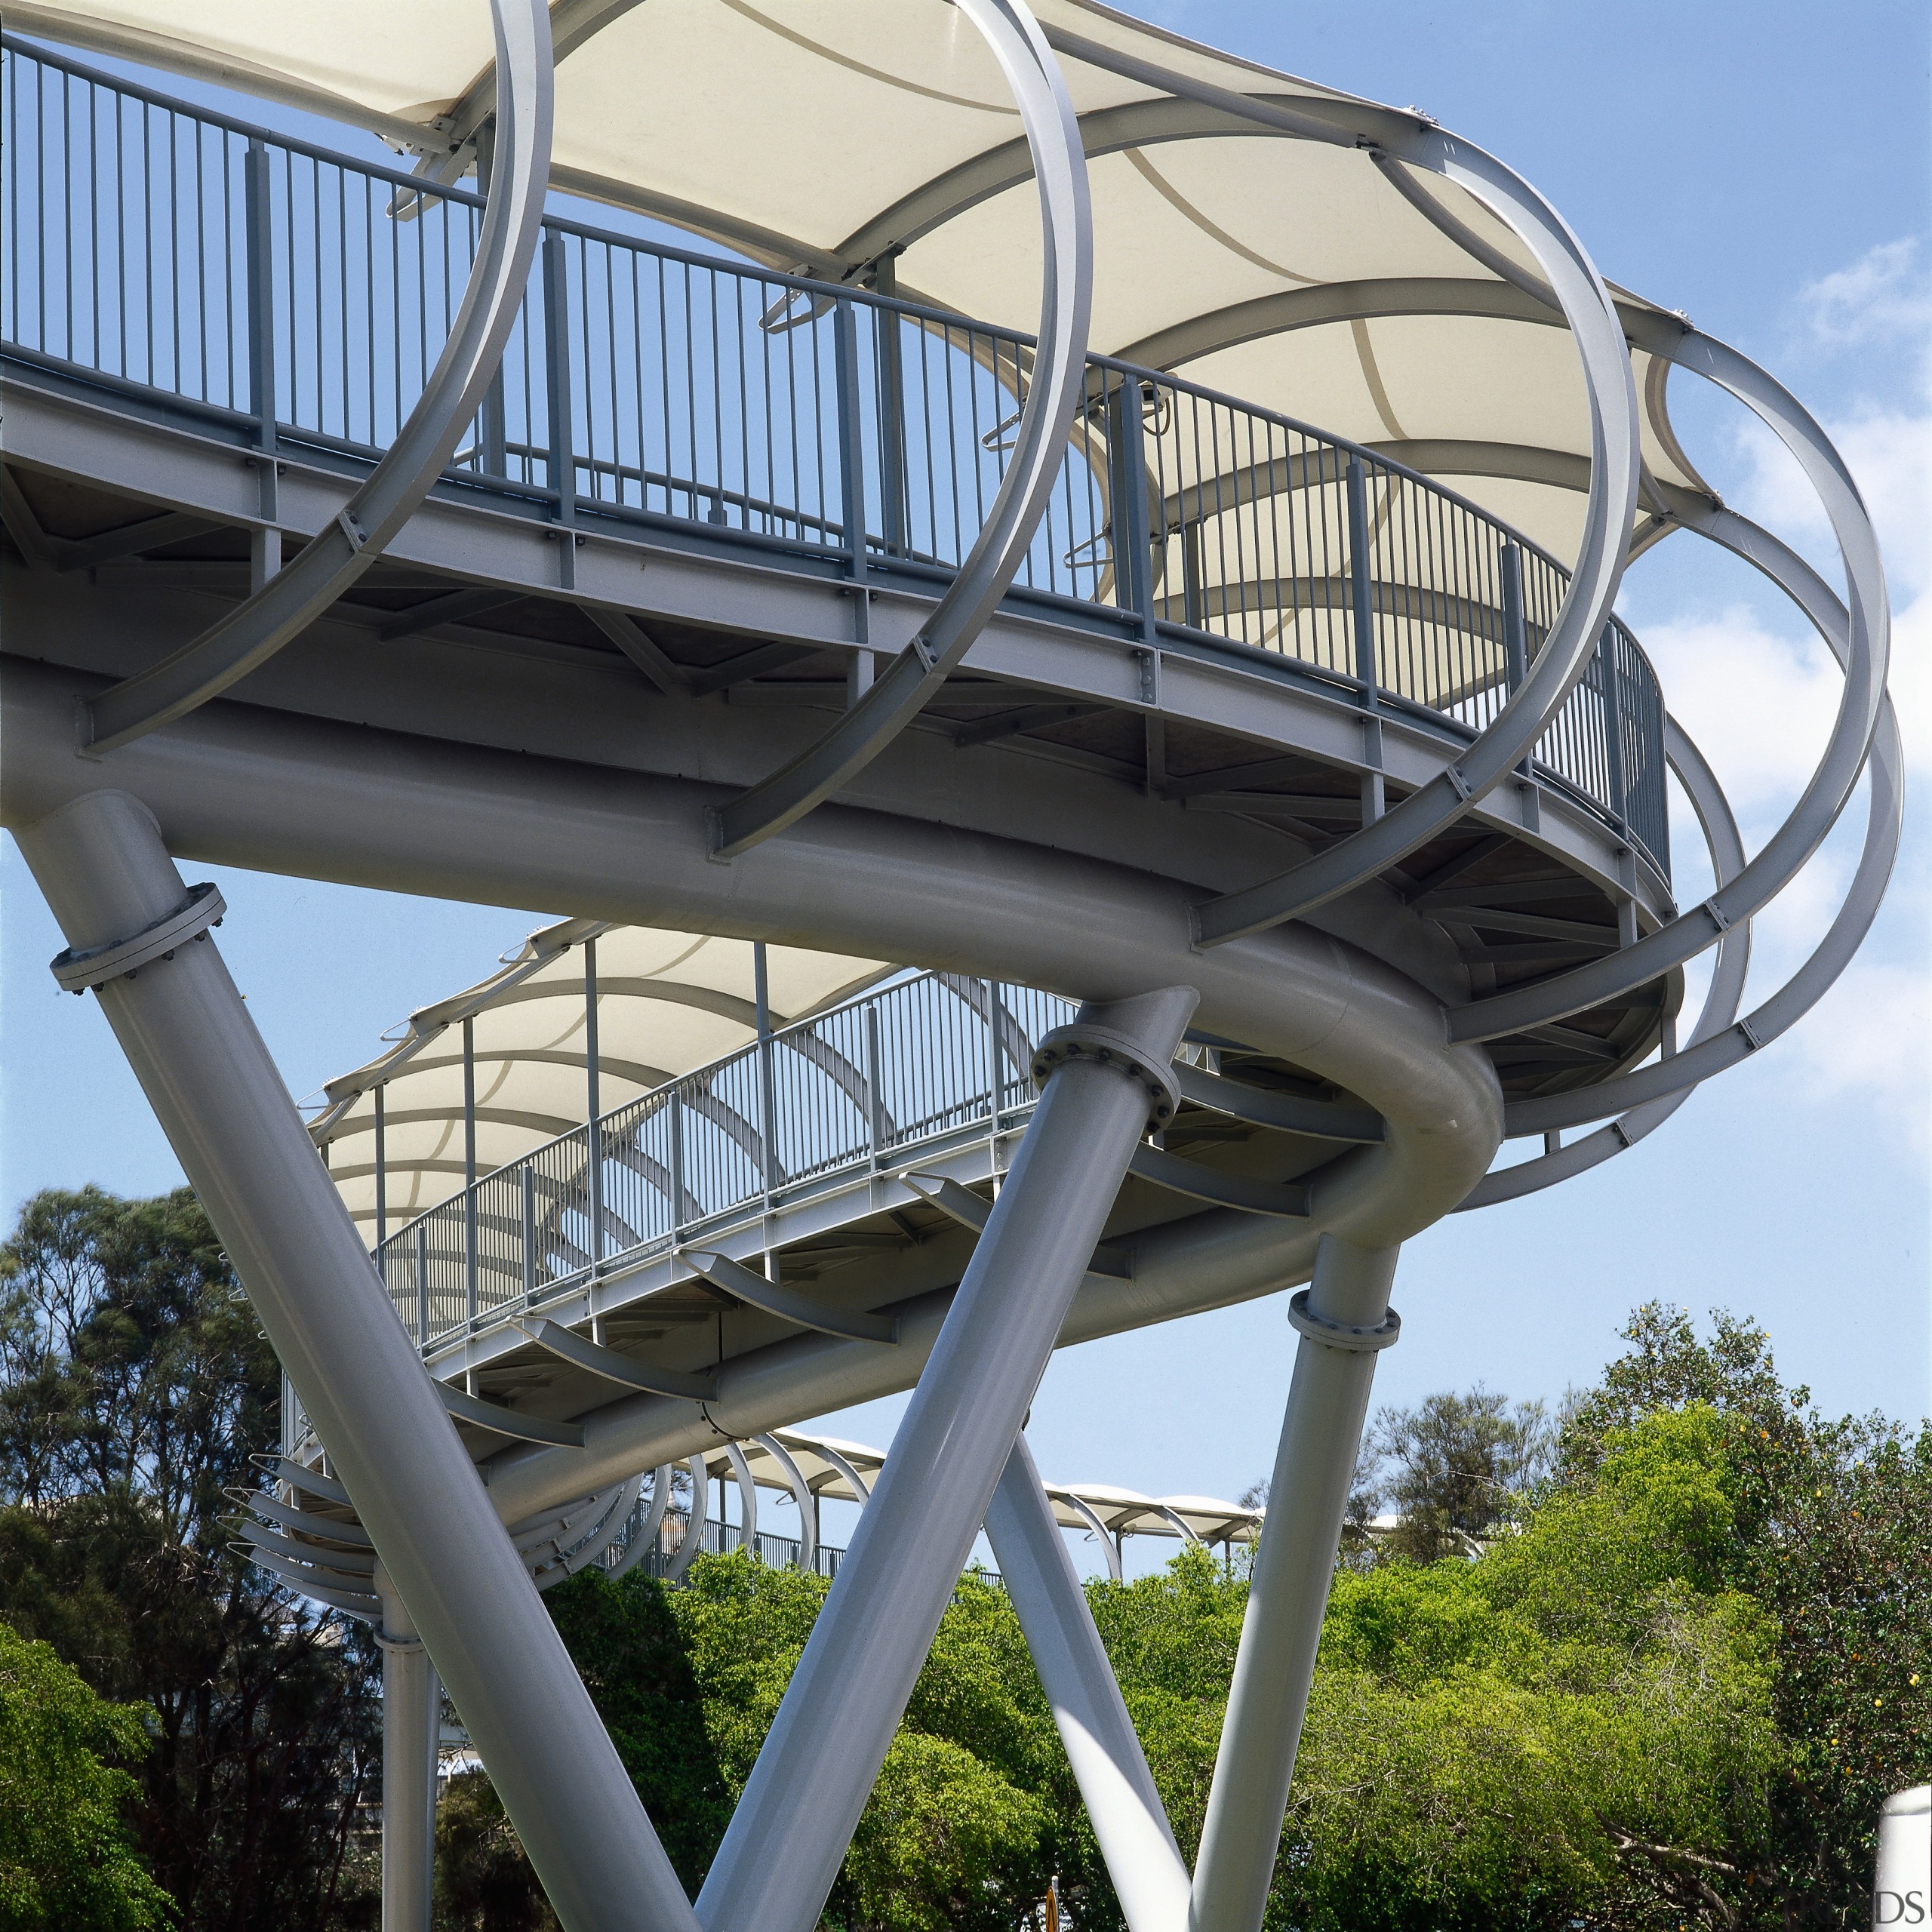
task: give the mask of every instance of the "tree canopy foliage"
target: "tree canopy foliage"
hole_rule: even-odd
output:
[[[1386,1493],[1415,1522],[1337,1568],[1268,1918],[1271,1932],[1460,1932],[1460,1928],[1850,1927],[1866,1912],[1872,1832],[1884,1795],[1932,1773],[1932,1711],[1924,1678],[1932,1598],[1918,1524],[1932,1518],[1932,1434],[1818,1418],[1779,1383],[1761,1333],[1727,1318],[1706,1347],[1683,1318],[1649,1308],[1632,1318],[1628,1352],[1549,1429],[1537,1410],[1478,1391],[1381,1417],[1371,1443],[1397,1465]],[[826,1915],[845,1932],[1008,1927],[1056,1873],[1081,1932],[1109,1932],[1121,1921],[1011,1607],[996,1589],[966,1579],[947,1614]],[[734,1557],[700,1559],[685,1590],[586,1573],[552,1595],[553,1611],[688,1887],[699,1885],[823,1600],[823,1583]],[[1197,1849],[1247,1595],[1245,1574],[1190,1549],[1156,1577],[1088,1586],[1089,1601],[1185,1854]]]
[[[1461,1929],[1846,1932],[1865,1917],[1876,1820],[1884,1796],[1932,1773],[1932,1429],[1820,1415],[1780,1379],[1763,1333],[1725,1317],[1704,1340],[1683,1315],[1651,1306],[1632,1317],[1623,1354],[1557,1419],[1482,1389],[1381,1412],[1367,1438],[1354,1516],[1388,1515],[1338,1563],[1268,1915],[1272,1932],[1461,1932]],[[250,1455],[273,1441],[280,1377],[217,1242],[189,1195],[128,1202],[87,1189],[32,1201],[0,1256],[0,1924],[233,1930],[263,1924],[350,1932],[374,1923],[374,1848],[355,1822],[379,1794],[377,1657],[360,1628],[304,1607],[232,1549],[232,1493],[254,1481]],[[838,1932],[1010,1932],[1057,1875],[1077,1932],[1113,1932],[1121,1921],[1015,1617],[994,1582],[968,1577],[951,1604],[826,1908]],[[587,1571],[546,1598],[681,1879],[700,1885],[825,1597],[823,1581],[735,1556],[699,1559],[681,1589]],[[1194,1548],[1152,1577],[1089,1586],[1088,1598],[1185,1854],[1198,1847],[1247,1592],[1245,1571]],[[455,1780],[438,1818],[438,1919],[448,1932],[549,1932],[554,1924],[486,1776]]]
[[[191,1932],[374,1922],[373,1868],[348,1857],[358,1804],[377,1793],[380,1661],[360,1630],[318,1616],[232,1549],[232,1487],[254,1486],[251,1457],[275,1440],[280,1372],[202,1211],[187,1189],[158,1199],[126,1201],[94,1189],[35,1196],[0,1254],[0,1617],[25,1635],[44,1640],[102,1698],[146,1707],[152,1743],[135,1767],[130,1801],[137,1843]]]
[[[101,1700],[43,1643],[29,1643],[0,1623],[0,1932],[41,1932],[56,1925],[66,1932],[134,1932],[174,1922],[172,1905],[134,1849],[124,1815],[136,1786],[122,1765],[143,1757],[149,1746],[140,1710]]]

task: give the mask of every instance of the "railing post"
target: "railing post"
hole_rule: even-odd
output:
[[[987,1042],[986,1062],[989,1118],[995,1136],[998,1133],[1001,1108],[1001,1048],[998,1031],[1001,1008],[997,983],[989,977],[985,983],[987,998],[986,1018]]]
[[[419,1350],[426,1346],[429,1324],[427,1223],[419,1220],[416,1229],[415,1256],[417,1295],[417,1343]]]
[[[534,1171],[527,1161],[521,1172],[521,1272],[523,1292],[526,1300],[534,1293],[536,1284],[536,1241]]]
[[[274,326],[272,204],[269,155],[261,139],[251,137],[244,160],[248,346],[250,408],[257,418],[256,440],[259,512],[265,526],[250,532],[250,592],[259,590],[281,568],[281,534],[274,521],[278,513],[278,438]]]
[[[873,1165],[876,1168],[884,1150],[884,1109],[881,1087],[882,1064],[880,1015],[876,1002],[868,1001],[864,1009],[869,1146]]]
[[[682,1118],[682,1107],[680,1089],[673,1086],[669,1096],[668,1106],[671,1195],[670,1232],[674,1246],[683,1222],[685,1198]]]
[[[1201,521],[1183,522],[1179,531],[1182,573],[1184,623],[1191,629],[1206,629],[1201,592],[1204,566]]]
[[[1615,654],[1614,626],[1606,625],[1599,641],[1598,659],[1599,691],[1603,715],[1607,804],[1620,830],[1628,830],[1628,800],[1624,768],[1620,681]]]
[[[906,553],[906,486],[901,321],[897,310],[882,305],[874,310],[877,328],[878,386],[878,411],[881,442],[882,534],[888,555]],[[896,297],[896,248],[881,256],[874,266],[873,292],[889,300]]]
[[[560,232],[546,229],[542,254],[545,320],[546,395],[548,426],[547,481],[558,495],[554,515],[558,531],[560,586],[566,590],[574,588],[574,535],[575,464],[572,442],[572,386],[570,359],[568,262],[565,238]]]
[[[478,459],[475,467],[492,475],[508,477],[504,381],[500,360],[494,373],[480,413]],[[494,156],[496,123],[494,114],[484,120],[475,133],[475,147],[478,192],[487,202]]]
[[[377,1251],[380,1255],[387,1238],[385,1087],[379,1084],[374,1092],[375,1180]]]
[[[753,949],[760,1121],[759,1124],[763,1189],[768,1204],[777,1185],[778,1172],[775,1145],[777,1122],[772,1051],[772,1032],[768,993],[768,959],[764,942],[755,942]]]
[[[479,1313],[476,1186],[476,1150],[473,1019],[466,1017],[463,1023],[463,1056],[465,1160],[464,1237],[466,1312],[472,1323]]]
[[[832,320],[836,385],[841,511],[848,574],[854,584],[855,642],[865,643],[869,637],[863,428],[856,318],[852,302],[841,297],[835,303]]]
[[[587,1121],[586,1128],[587,1189],[591,1228],[589,1251],[593,1273],[604,1257],[602,1154],[600,1097],[596,942],[592,937],[584,944],[584,970]]]
[[[1527,674],[1529,658],[1522,552],[1520,545],[1506,538],[1500,546],[1500,555],[1506,678],[1508,693],[1512,695]],[[1534,832],[1540,821],[1540,808],[1534,772],[1534,754],[1526,754],[1516,768],[1520,777],[1526,827]]]
[[[1143,430],[1143,395],[1139,380],[1123,377],[1111,394],[1112,491],[1111,528],[1117,605],[1140,617],[1141,636],[1151,639],[1154,634],[1151,560],[1151,536],[1148,510]]]
[[[1621,676],[1616,658],[1616,627],[1607,623],[1600,638],[1598,652],[1598,677],[1604,723],[1606,788],[1615,826],[1625,841],[1618,854],[1619,879],[1623,887],[1617,901],[1620,946],[1634,945],[1638,936],[1636,913],[1635,857],[1629,844],[1629,797],[1624,755]]]
[[[1361,782],[1362,817],[1364,825],[1382,816],[1386,804],[1372,582],[1370,565],[1371,531],[1367,509],[1365,468],[1358,456],[1349,457],[1346,475],[1352,633],[1355,676],[1361,681],[1364,771]]]

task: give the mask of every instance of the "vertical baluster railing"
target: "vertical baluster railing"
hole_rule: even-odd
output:
[[[572,432],[573,388],[569,340],[570,318],[568,256],[565,235],[555,229],[545,229],[542,251],[542,275],[544,310],[546,398],[548,417],[547,481],[555,496],[553,514],[558,529],[560,586],[567,590],[575,586],[576,463]]]
[[[863,642],[869,635],[868,599],[866,588],[868,572],[863,426],[857,321],[851,300],[841,296],[835,304],[832,318],[841,515],[848,574],[854,583],[855,641]]]
[[[1142,388],[1137,378],[1124,376],[1115,380],[1109,397],[1111,515],[1109,523],[1115,569],[1116,600],[1121,608],[1140,617],[1141,635],[1151,641],[1155,632],[1152,600],[1151,541],[1143,437]]]
[[[462,1037],[465,1184],[463,1200],[464,1275],[467,1316],[473,1323],[478,1313],[478,1269],[476,1181],[477,1157],[473,1018],[466,1017],[462,1023]]]
[[[257,475],[257,506],[263,522],[250,530],[250,586],[251,595],[279,571],[281,559],[281,532],[274,521],[278,512],[272,192],[269,155],[260,137],[250,137],[244,161],[245,249],[249,406],[256,419],[254,463]]]
[[[605,1257],[604,1227],[602,1122],[601,1116],[597,943],[594,937],[584,942],[584,986],[586,1095],[586,1190],[589,1221],[589,1253],[593,1275]]]
[[[428,1228],[426,1222],[419,1221],[415,1230],[414,1258],[417,1295],[417,1338],[419,1348],[424,1346],[430,1337],[429,1292],[428,1251]]]
[[[1360,457],[1351,456],[1345,474],[1354,672],[1360,684],[1364,771],[1361,783],[1362,820],[1365,824],[1382,815],[1386,801],[1372,575],[1366,472]]]
[[[526,1300],[537,1288],[535,1177],[533,1165],[528,1161],[522,1164],[520,1177],[521,1231],[521,1274],[522,1291]]]
[[[1506,678],[1508,692],[1512,696],[1527,674],[1528,660],[1522,552],[1519,545],[1506,538],[1499,546],[1500,589],[1505,651]],[[1534,755],[1526,754],[1516,768],[1534,797]]]

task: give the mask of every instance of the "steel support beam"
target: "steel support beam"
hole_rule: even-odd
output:
[[[1197,1001],[1192,989],[1177,988],[1081,1011],[1078,1021],[1042,1042],[1035,1070],[1046,1088],[740,1802],[697,1903],[708,1932],[810,1932],[817,1919],[1099,1236],[1149,1117],[1171,1116],[1174,1093],[1164,1074]]]
[[[435,1791],[440,1723],[440,1693],[433,1665],[398,1594],[379,1565],[375,1580],[383,1611],[377,1639],[383,1651],[383,1769],[381,1932],[431,1932]]]
[[[1377,1351],[1395,1339],[1400,1325],[1387,1303],[1398,1251],[1361,1249],[1327,1235],[1321,1244],[1312,1285],[1291,1303],[1300,1341],[1208,1809],[1187,1921],[1192,1932],[1259,1932],[1276,1857],[1345,1509],[1367,1407]]]
[[[131,971],[128,942],[198,902],[183,884],[145,808],[125,793],[88,793],[17,834],[23,854],[70,943],[56,975],[70,986],[91,986],[242,1279],[271,1343],[485,1761],[567,1932],[692,1932],[691,1911],[612,1744],[408,1336],[205,928]]]
[[[986,1518],[986,1531],[1072,1769],[1130,1932],[1186,1932],[1189,1877],[1024,1435],[1015,1442]]]

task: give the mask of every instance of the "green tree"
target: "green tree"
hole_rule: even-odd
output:
[[[0,1932],[39,1932],[57,1925],[66,1932],[128,1932],[172,1923],[173,1909],[135,1850],[124,1815],[137,1790],[134,1780],[117,1764],[140,1759],[149,1746],[140,1710],[103,1701],[45,1644],[29,1642],[0,1623]]]
[[[254,1485],[250,1457],[275,1440],[280,1372],[204,1216],[186,1189],[157,1200],[125,1201],[93,1189],[40,1195],[26,1204],[0,1263],[0,1612],[27,1635],[45,1640],[100,1696],[151,1710],[154,1746],[138,1764],[135,1821],[140,1847],[194,1932],[235,1932],[261,1924],[352,1926],[374,1918],[373,1856],[357,1850],[356,1817],[379,1775],[379,1657],[361,1628],[316,1614],[231,1548],[233,1491]]]
[[[487,1773],[478,1770],[451,1778],[438,1808],[435,1825],[435,1920],[439,1932],[556,1932],[557,1923]]]
[[[1467,1394],[1432,1394],[1414,1408],[1384,1407],[1366,1435],[1350,1513],[1358,1522],[1392,1506],[1398,1520],[1393,1531],[1378,1540],[1382,1551],[1426,1561],[1444,1555],[1465,1555],[1515,1512],[1524,1496],[1548,1470],[1552,1435],[1541,1402],[1509,1403],[1506,1397],[1479,1386]]]
[[[1766,1334],[1752,1322],[1718,1313],[1707,1343],[1682,1311],[1654,1303],[1638,1309],[1624,1333],[1629,1347],[1577,1405],[1562,1433],[1557,1481],[1564,1491],[1587,1490],[1618,1431],[1638,1417],[1703,1408],[1718,1420],[1724,1447],[1729,1520],[1712,1533],[1706,1557],[1714,1574],[1758,1603],[1774,1626],[1772,1709],[1787,1752],[1768,1789],[1768,1829],[1736,1886],[1749,1920],[1783,1927],[1851,1927],[1866,1921],[1879,1808],[1890,1792],[1932,1778],[1932,1425],[1910,1430],[1881,1417],[1824,1418],[1811,1408],[1809,1390],[1781,1383]]]

